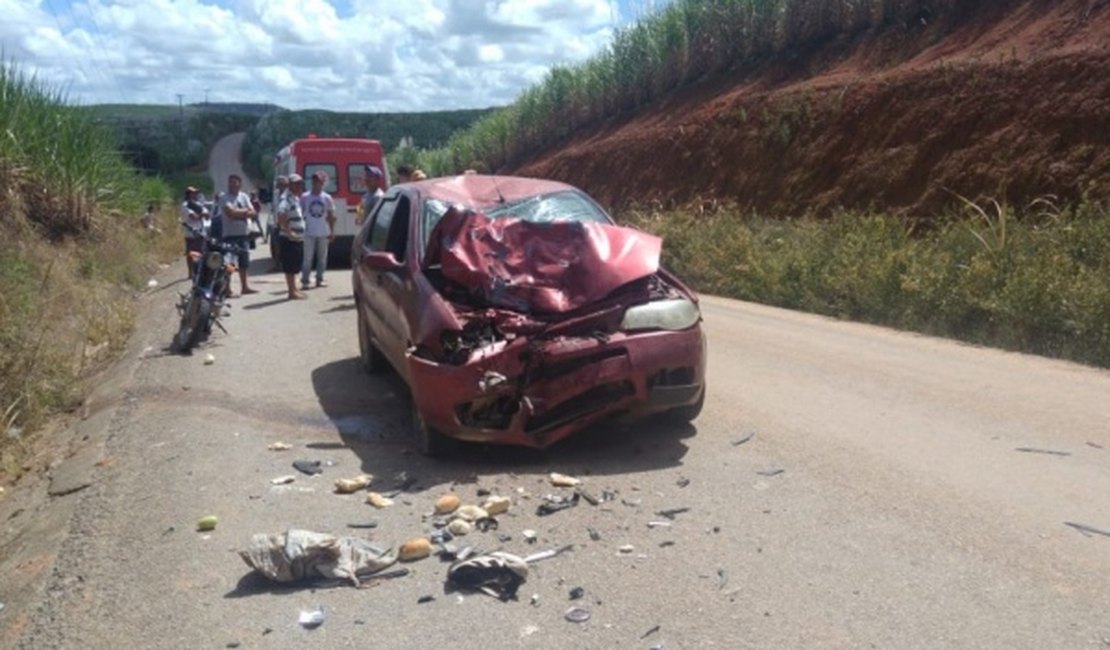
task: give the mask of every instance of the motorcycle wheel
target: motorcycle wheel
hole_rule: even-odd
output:
[[[197,345],[211,315],[211,304],[209,300],[191,295],[184,307],[178,331],[174,339],[174,349],[182,353],[187,352]]]

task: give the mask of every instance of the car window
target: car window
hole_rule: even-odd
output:
[[[375,214],[371,231],[369,237],[369,248],[373,251],[385,251],[389,232],[399,201],[400,196],[391,196],[383,199],[380,203]]]
[[[392,252],[398,261],[404,261],[405,257],[408,239],[410,206],[408,197],[402,196],[397,203],[386,240],[385,250]]]
[[[337,189],[337,169],[336,165],[329,163],[315,163],[311,164],[306,164],[302,175],[310,188],[310,180],[313,174],[319,171],[325,172],[328,176],[328,180],[324,187],[324,191],[330,193],[336,193]]]
[[[549,223],[559,221],[593,222],[607,224],[611,222],[607,215],[591,200],[579,191],[565,190],[543,195],[539,195],[486,208],[482,212],[491,218],[512,217],[535,223]],[[436,199],[429,199],[424,202],[421,218],[422,234],[422,250],[426,248],[431,232],[451,206],[447,203]]]

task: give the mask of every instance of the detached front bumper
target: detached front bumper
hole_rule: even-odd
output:
[[[546,447],[601,419],[624,412],[640,415],[669,410],[697,402],[704,389],[706,340],[699,324],[687,330],[619,333],[600,338],[566,337],[537,341],[522,337],[475,352],[466,364],[459,366],[438,363],[410,355],[408,360],[413,397],[428,426],[448,436],[468,441]]]

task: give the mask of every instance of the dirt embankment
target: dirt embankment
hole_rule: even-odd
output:
[[[1110,3],[1106,0],[982,2],[954,25],[923,26],[915,31],[866,35],[829,44],[725,78],[718,77],[682,90],[635,115],[617,117],[514,169],[515,173],[556,178],[582,187],[613,208],[647,202],[682,204],[728,201],[772,214],[825,213],[838,208],[878,208],[925,216],[956,202],[955,195],[1004,198],[1017,206],[1038,196],[1110,198]]]

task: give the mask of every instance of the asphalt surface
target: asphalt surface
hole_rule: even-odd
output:
[[[1110,537],[1069,527],[1066,521],[1110,531],[1110,372],[717,298],[702,301],[710,356],[706,410],[692,426],[646,421],[602,424],[544,452],[472,446],[443,461],[420,457],[407,427],[407,392],[392,375],[369,376],[360,369],[349,270],[333,269],[306,301],[285,301],[282,278],[263,257],[251,269],[259,294],[235,299],[226,327],[190,357],[167,352],[175,326],[176,264],[147,297],[126,373],[112,391],[118,401],[86,487],[54,498],[73,509],[56,552],[41,551],[41,566],[53,563],[38,603],[20,626],[19,648],[270,648],[306,647],[765,648],[1093,648],[1110,646]],[[256,577],[236,554],[257,533],[277,534],[291,527],[366,537],[391,546],[427,533],[434,499],[452,491],[466,503],[480,503],[479,489],[511,497],[514,503],[495,530],[462,539],[486,551],[502,549],[523,555],[573,544],[572,550],[534,565],[515,602],[445,590],[446,564],[435,557],[408,564],[411,574],[358,589],[344,585],[276,586]],[[550,471],[579,476],[589,492],[614,498],[539,517],[535,511],[544,494],[570,493],[547,483]],[[334,479],[374,474],[373,490],[391,491],[406,477],[416,480],[391,507],[378,511],[358,495],[332,494]],[[297,625],[300,613],[320,606],[327,620],[314,631]],[[295,459],[325,461],[324,473],[312,479],[291,468]],[[590,610],[588,622],[568,622],[563,614],[574,605]],[[215,531],[198,533],[195,522],[208,514],[220,518]],[[294,483],[275,487],[270,479],[296,474]],[[293,445],[289,451],[267,450],[278,440]],[[525,529],[536,530],[538,541],[525,542]]]

